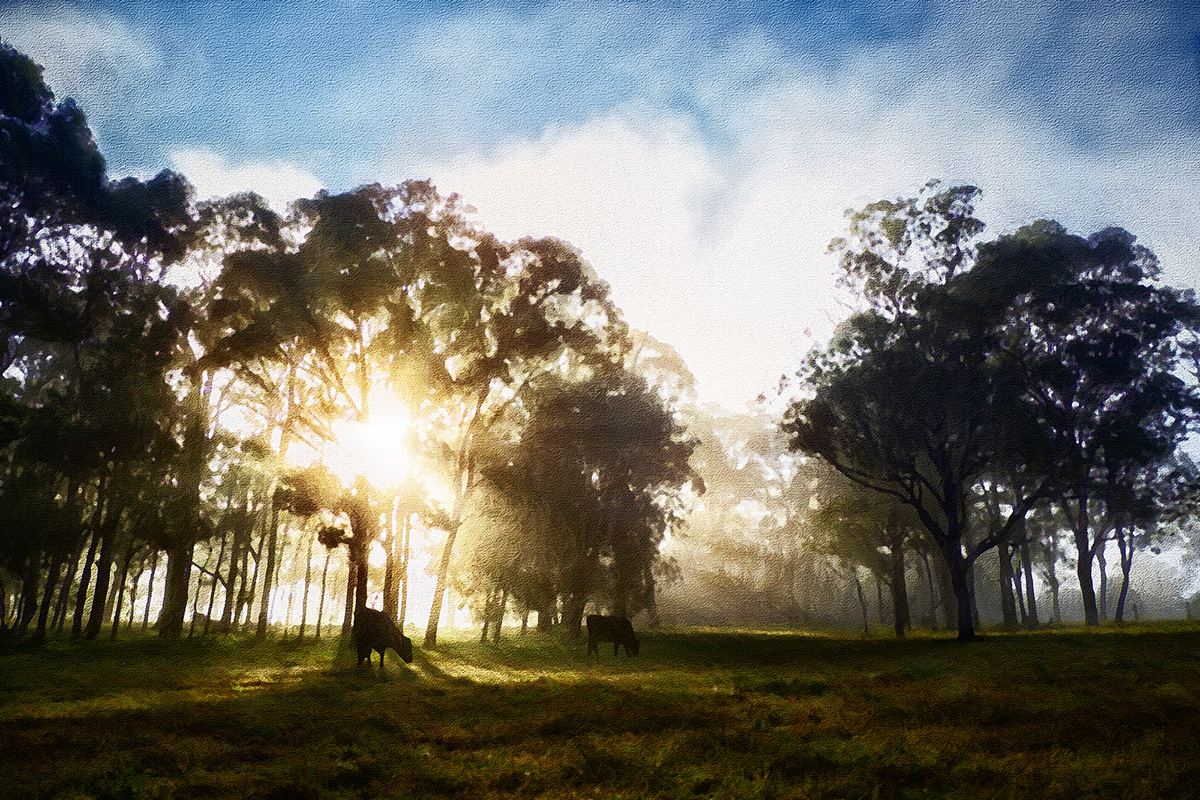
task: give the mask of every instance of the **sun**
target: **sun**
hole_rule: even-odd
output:
[[[338,419],[331,424],[332,439],[315,445],[289,448],[286,461],[299,468],[321,463],[336,476],[343,487],[349,488],[362,476],[373,487],[380,490],[394,489],[413,479],[417,479],[412,446],[414,435],[414,422],[404,406],[386,395],[373,396],[369,416],[364,420]]]

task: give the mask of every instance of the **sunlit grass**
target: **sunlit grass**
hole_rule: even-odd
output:
[[[168,644],[149,639],[23,649],[1,653],[0,774],[16,777],[14,797],[592,797],[1037,798],[1194,796],[1200,777],[1200,627],[1178,624],[1086,631],[1075,629],[991,635],[969,646],[922,634],[903,641],[847,635],[804,635],[777,631],[659,630],[643,633],[642,656],[587,658],[584,645],[530,633],[484,646],[466,632],[405,666],[389,653],[386,674],[359,668],[331,642],[188,641]]]

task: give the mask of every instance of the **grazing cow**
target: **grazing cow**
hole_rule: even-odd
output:
[[[627,657],[639,655],[639,642],[628,619],[616,616],[588,615],[586,621],[588,633],[588,655],[598,652],[598,645],[601,641],[614,643],[614,656],[618,655],[620,646],[624,645]]]
[[[394,621],[382,612],[366,607],[356,610],[352,633],[356,645],[359,667],[366,658],[370,664],[371,651],[375,649],[380,655],[380,670],[383,671],[384,654],[386,649],[390,647],[395,650],[406,663],[411,663],[413,658],[411,640],[400,631]]]

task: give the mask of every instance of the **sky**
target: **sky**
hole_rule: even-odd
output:
[[[204,198],[252,188],[278,206],[321,189],[344,191],[366,183],[429,179],[475,208],[480,224],[505,238],[548,234],[574,243],[608,283],[630,323],[678,349],[695,376],[700,399],[736,411],[776,384],[847,312],[827,243],[845,230],[845,211],[878,199],[912,195],[930,178],[982,187],[979,213],[994,236],[1039,218],[1054,218],[1081,235],[1112,225],[1124,226],[1159,255],[1166,283],[1200,288],[1200,13],[1194,2],[952,2],[662,3],[316,2],[133,0],[53,3],[0,1],[0,37],[40,62],[58,98],[75,97],[87,114],[113,177],[181,170]]]

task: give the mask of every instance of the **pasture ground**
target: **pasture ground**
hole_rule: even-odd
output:
[[[584,647],[534,635],[511,636],[497,647],[453,639],[405,667],[390,651],[387,676],[355,667],[328,642],[195,639],[166,644],[150,638],[113,642],[20,645],[0,652],[0,792],[10,798],[534,798],[1122,798],[1200,798],[1200,626],[1180,622],[1091,631],[1065,629],[1032,633],[992,633],[970,646],[919,634],[902,641],[829,634],[666,629],[642,633],[641,657],[586,659]]]

